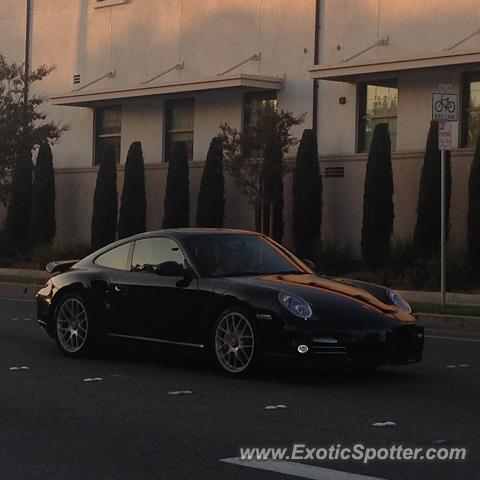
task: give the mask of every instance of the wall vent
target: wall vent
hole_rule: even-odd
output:
[[[338,166],[340,167],[334,166],[336,167],[326,167],[325,170],[325,177],[328,178],[343,178],[344,176],[344,167],[342,166]]]
[[[74,74],[73,77],[73,84],[80,84],[81,78],[80,74]]]

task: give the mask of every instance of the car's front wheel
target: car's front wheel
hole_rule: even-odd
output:
[[[54,317],[54,326],[55,338],[60,349],[67,355],[73,357],[79,357],[83,356],[91,351],[94,343],[94,338],[89,311],[86,302],[83,297],[75,293],[71,293],[63,296],[56,306]]]
[[[251,373],[258,366],[261,355],[260,344],[260,340],[257,330],[250,314],[244,310],[239,308],[230,308],[223,312],[216,321],[213,331],[213,339],[212,344],[214,351],[214,358],[219,368],[230,375],[240,377]]]

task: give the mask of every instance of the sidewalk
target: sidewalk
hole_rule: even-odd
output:
[[[398,291],[408,302],[440,304],[442,301],[442,297],[440,292],[410,291]],[[448,292],[446,295],[446,303],[449,304],[474,306],[480,306],[480,295],[476,294],[469,294]]]
[[[37,270],[14,268],[0,268],[0,277],[13,277],[39,279],[39,283],[42,284],[49,278],[50,278],[51,274],[50,274],[44,270]]]

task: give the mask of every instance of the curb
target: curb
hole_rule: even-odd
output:
[[[437,314],[419,313],[418,312],[417,317],[419,324],[427,328],[451,329],[449,330],[460,329],[465,331],[480,332],[480,317],[449,315]]]

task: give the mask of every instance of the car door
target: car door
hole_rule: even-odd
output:
[[[90,280],[90,286],[92,291],[103,311],[102,316],[99,320],[105,328],[108,333],[112,332],[118,328],[118,313],[122,310],[123,306],[119,304],[119,298],[115,289],[116,283],[121,276],[130,269],[130,257],[133,246],[132,242],[125,243],[114,247],[99,255],[93,262],[96,267],[95,273]]]
[[[167,237],[150,237],[137,240],[134,244],[130,270],[119,277],[114,287],[117,297],[117,305],[121,305],[120,319],[116,333],[128,336],[184,343],[198,343],[200,327],[195,323],[198,305],[198,282],[196,278],[185,280],[183,273],[162,274],[156,273],[155,268],[167,262],[175,263],[180,267],[178,271],[183,271],[188,266],[182,250],[176,241]]]

